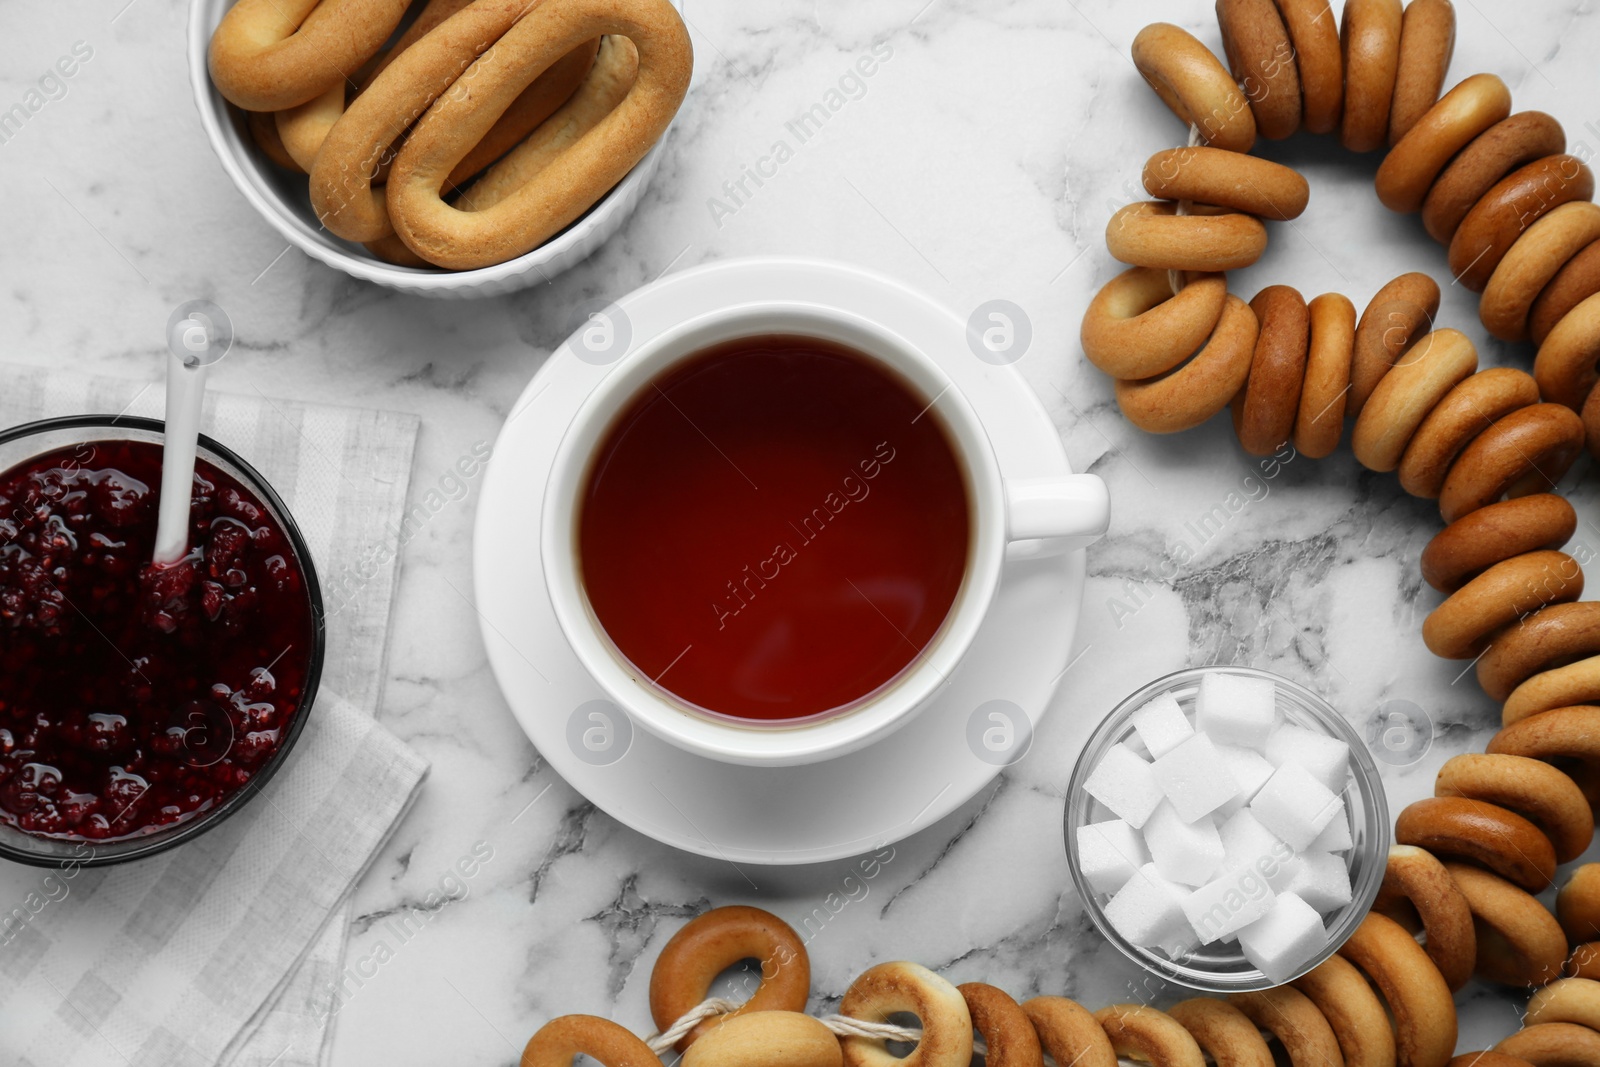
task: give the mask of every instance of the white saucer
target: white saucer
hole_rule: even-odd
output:
[[[953,811],[994,778],[1001,766],[977,755],[968,730],[978,708],[998,699],[1019,706],[1032,724],[1042,715],[1068,662],[1084,585],[1084,552],[1008,561],[989,619],[940,697],[900,730],[863,750],[830,762],[778,769],[734,766],[691,755],[637,728],[598,766],[571,742],[577,709],[606,695],[579,665],[548,602],[538,545],[544,489],[552,458],[576,408],[616,362],[597,365],[577,358],[570,340],[555,351],[518,401],[495,446],[475,524],[475,589],[489,659],[512,711],[540,753],[573,787],[615,819],[658,841],[695,853],[749,864],[799,864],[851,857],[909,836]],[[932,356],[970,400],[992,440],[1003,478],[1054,478],[1071,472],[1058,435],[1042,405],[1013,366],[996,366],[975,356],[964,320],[902,284],[856,268],[820,261],[760,258],[725,261],[670,276],[624,297],[608,312],[636,338],[650,337],[708,311],[750,301],[784,299],[832,306],[875,320]]]

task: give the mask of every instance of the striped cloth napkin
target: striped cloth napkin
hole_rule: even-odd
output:
[[[327,602],[328,650],[318,704],[289,760],[256,800],[216,829],[170,853],[121,867],[40,869],[0,863],[0,1062],[38,1067],[115,1064],[133,1067],[319,1067],[350,918],[349,892],[408,808],[427,769],[425,762],[374,721],[386,673],[387,627],[398,572],[399,540],[419,420],[412,415],[278,400],[262,394],[210,393],[203,429],[259,469],[286,502],[312,551]],[[0,426],[84,412],[160,417],[164,393],[159,384],[0,364]]]

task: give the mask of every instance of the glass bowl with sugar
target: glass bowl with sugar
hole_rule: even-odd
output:
[[[1182,670],[1149,683],[1122,701],[1091,735],[1070,777],[1065,814],[1065,838],[1071,877],[1093,923],[1122,953],[1165,980],[1207,992],[1228,993],[1271,988],[1304,974],[1335,953],[1368,913],[1382,883],[1390,840],[1389,815],[1378,771],[1359,735],[1326,699],[1289,679],[1251,668],[1215,666]]]

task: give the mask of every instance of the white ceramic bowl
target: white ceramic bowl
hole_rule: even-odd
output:
[[[522,256],[500,264],[469,271],[448,271],[395,266],[377,259],[358,244],[341,240],[323,229],[311,209],[306,178],[272,165],[255,147],[242,121],[210,81],[206,55],[213,31],[234,0],[191,0],[187,48],[191,80],[200,117],[212,146],[227,173],[252,207],[292,245],[311,257],[360,279],[428,297],[455,298],[501,295],[547,281],[586,258],[619,229],[637,205],[658,165],[671,127],[626,177],[581,218],[542,246]]]

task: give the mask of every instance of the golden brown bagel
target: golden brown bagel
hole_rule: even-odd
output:
[[[1471,977],[1476,957],[1476,941],[1470,907],[1444,866],[1433,854],[1420,847],[1398,844],[1390,847],[1383,882],[1373,910],[1406,926],[1413,915],[1426,932],[1426,952],[1451,990],[1461,989]]]
[[[1549,764],[1525,757],[1502,754],[1470,753],[1453,757],[1441,767],[1436,777],[1435,792],[1438,797],[1460,797],[1500,806],[1526,818],[1552,842],[1556,863],[1572,862],[1588,848],[1594,834],[1594,817],[1586,798],[1573,780]]]
[[[1398,1067],[1444,1067],[1452,1057],[1457,1037],[1457,1019],[1450,989],[1425,952],[1404,928],[1380,914],[1369,914],[1338,952],[1368,975],[1378,986],[1394,1020]]]
[[[1560,548],[1574,535],[1577,519],[1574,509],[1563,497],[1547,493],[1515,498],[1481,507],[1452,522],[1429,542],[1421,557],[1422,574],[1428,583],[1442,592],[1452,593],[1488,568],[1504,560],[1537,550]],[[1494,371],[1487,371],[1474,377],[1482,378]]]
[[[1474,916],[1478,942],[1477,975],[1495,982],[1515,986],[1543,985],[1559,976],[1567,954],[1567,946],[1560,925],[1538,900],[1507,880],[1475,866],[1447,862],[1446,867],[1468,901]]]
[[[761,964],[761,981],[752,996],[735,1013],[704,1021],[676,1044],[680,1052],[713,1027],[744,1012],[769,1011],[804,1012],[810,992],[810,963],[803,943],[785,922],[764,910],[745,906],[726,906],[707,911],[678,930],[663,948],[651,973],[649,992],[651,1015],[658,1029],[663,1030],[707,998],[716,976],[743,959],[755,959]]]

